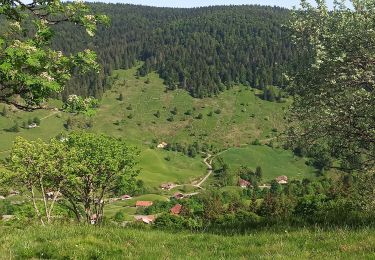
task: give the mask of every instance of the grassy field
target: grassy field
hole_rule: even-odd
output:
[[[241,166],[246,166],[254,170],[258,166],[262,167],[264,178],[266,180],[270,180],[278,176],[285,175],[292,179],[314,178],[315,172],[313,168],[306,165],[305,160],[294,156],[292,152],[281,149],[276,149],[265,146],[250,145],[250,146],[239,148],[232,148],[227,150],[220,155],[229,166],[232,169],[237,169]]]
[[[248,143],[257,138],[264,139],[272,136],[275,130],[283,130],[283,111],[290,103],[274,103],[261,100],[257,95],[259,91],[243,86],[236,86],[212,98],[197,99],[193,98],[184,90],[166,91],[162,81],[155,72],[150,74],[145,78],[135,78],[136,68],[125,71],[115,71],[113,76],[118,78],[112,89],[104,95],[100,109],[95,121],[94,129],[107,132],[119,136],[125,136],[132,141],[143,144],[148,143],[154,138],[160,141],[190,143],[194,141],[211,143],[221,147],[230,147]],[[177,109],[177,114],[172,116],[171,110]],[[123,94],[123,101],[118,100],[120,94]],[[166,119],[173,116],[172,123]],[[202,119],[197,119],[198,114],[202,114]],[[214,112],[220,108],[220,115]],[[155,116],[158,110],[161,116]],[[115,128],[114,123],[119,123]]]
[[[179,233],[171,233],[159,231],[112,228],[102,228],[70,226],[70,227],[53,226],[44,228],[40,227],[31,227],[21,230],[3,227],[0,230],[0,259],[7,259],[139,259],[286,259],[375,259],[375,231],[367,229],[354,231],[340,230],[325,231],[304,229],[296,231],[261,231],[246,235],[227,236],[207,234]]]
[[[166,92],[162,80],[154,72],[143,78],[136,78],[136,68],[131,69],[115,71],[113,77],[115,78],[112,89],[106,92],[102,98],[100,107],[93,119],[93,128],[88,131],[104,133],[126,139],[129,144],[135,145],[140,149],[141,153],[139,158],[141,171],[139,178],[143,180],[147,186],[157,188],[161,183],[170,182],[186,184],[206,174],[206,168],[199,155],[193,159],[177,153],[169,152],[158,149],[149,149],[152,141],[178,142],[188,144],[195,142],[212,144],[219,148],[228,148],[246,145],[257,139],[264,139],[271,138],[284,127],[283,119],[285,110],[290,103],[275,103],[261,100],[258,96],[259,91],[243,86],[236,86],[220,94],[216,97],[201,99],[192,98],[186,91],[180,90]],[[32,112],[9,111],[7,117],[0,116],[0,158],[4,158],[8,155],[13,141],[17,135],[32,139],[40,138],[47,140],[66,131],[64,124],[68,118],[74,116],[66,113],[52,110],[39,110]],[[307,176],[312,170],[307,168],[302,162],[296,162],[291,159],[290,153],[266,148],[248,148],[236,150],[232,149],[224,155],[234,167],[243,164],[254,168],[259,165],[264,167],[265,177],[270,178],[285,173],[296,175]],[[21,129],[19,133],[13,133],[8,131],[16,122],[20,125],[37,116],[41,119],[41,126],[34,129]],[[55,101],[52,105],[61,107],[61,103]],[[177,114],[172,116],[171,111],[176,108]],[[124,100],[118,100],[121,93]],[[202,119],[196,118],[202,113]],[[173,121],[166,120],[173,116]],[[154,114],[160,113],[159,118]],[[4,108],[0,104],[0,111]]]

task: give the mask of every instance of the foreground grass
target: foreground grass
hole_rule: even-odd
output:
[[[208,234],[172,233],[150,230],[141,230],[110,228],[52,226],[44,228],[40,227],[29,227],[24,230],[16,230],[12,228],[0,227],[0,258],[7,259],[41,258],[48,259],[180,259],[242,259],[249,258],[253,259],[264,258],[270,259],[279,258],[297,259],[316,258],[324,259],[341,258],[361,259],[365,258],[370,259],[375,257],[375,230],[366,229],[357,231],[338,230],[328,231],[313,231],[305,229],[297,231],[281,232],[261,231],[246,235],[224,236]]]

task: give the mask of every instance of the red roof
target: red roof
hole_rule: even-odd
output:
[[[239,181],[239,186],[244,187],[252,186],[250,185],[252,184],[248,181],[241,179]]]
[[[170,209],[171,214],[178,215],[180,214],[182,207],[182,205],[178,204],[175,205],[175,206]]]
[[[137,201],[136,204],[137,207],[148,207],[152,205],[154,203],[151,201]]]

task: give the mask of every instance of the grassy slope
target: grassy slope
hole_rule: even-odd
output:
[[[151,80],[149,84],[144,83],[147,78],[141,78],[137,80],[134,76],[136,68],[125,71],[118,71],[114,73],[119,79],[113,89],[105,94],[95,128],[103,130],[116,135],[124,135],[135,142],[142,143],[150,142],[154,138],[171,142],[175,141],[184,142],[198,141],[212,143],[218,146],[235,146],[248,143],[256,138],[263,139],[272,135],[272,128],[281,130],[283,126],[283,109],[287,107],[289,103],[275,103],[263,101],[256,96],[256,91],[242,86],[237,86],[220,94],[216,98],[194,99],[186,91],[180,90],[164,92],[165,88],[162,81],[154,72],[147,77]],[[170,111],[177,107],[178,114],[174,117],[174,121],[169,123],[166,119],[171,115]],[[222,113],[218,115],[214,113],[212,117],[208,117],[208,113],[220,108]],[[121,92],[125,99],[121,102],[116,100]],[[113,128],[113,123],[118,120],[122,123],[118,126]],[[203,119],[194,119],[199,113],[203,113]],[[159,110],[161,115],[159,119],[153,115]],[[185,115],[186,110],[191,110],[193,115]],[[132,119],[127,118],[130,114],[134,115]],[[131,104],[132,110],[126,108]]]
[[[242,86],[237,86],[220,94],[216,98],[195,99],[182,90],[165,92],[165,87],[161,79],[154,73],[149,74],[150,84],[145,84],[146,78],[135,78],[136,67],[125,71],[121,70],[114,73],[119,77],[112,89],[105,94],[94,120],[94,126],[92,131],[104,133],[124,138],[130,143],[139,147],[141,151],[140,163],[141,171],[140,177],[148,186],[158,187],[161,183],[171,181],[179,183],[189,183],[193,179],[203,176],[206,171],[200,157],[193,159],[174,153],[158,150],[152,150],[148,148],[152,139],[156,138],[160,141],[190,143],[197,141],[201,143],[205,142],[220,147],[231,147],[247,144],[256,138],[263,139],[273,136],[272,128],[283,130],[283,109],[287,107],[288,103],[279,103],[265,102],[256,96],[256,91]],[[40,110],[30,113],[10,112],[8,118],[0,117],[0,159],[7,155],[15,136],[20,135],[30,139],[41,138],[47,140],[61,132],[65,132],[63,125],[69,115],[65,113],[58,113],[48,110]],[[245,149],[238,153],[234,153],[230,162],[235,167],[238,160],[243,161],[253,167],[260,165],[266,169],[265,174],[267,178],[279,174],[279,168],[291,169],[296,172],[302,172],[304,176],[312,170],[300,163],[294,163],[290,166],[289,153],[273,152],[262,149],[255,150]],[[12,133],[1,130],[10,128],[17,120],[21,126],[22,122],[35,117],[43,118],[51,116],[42,120],[41,127],[27,130],[21,129],[21,133]],[[170,111],[177,106],[178,113],[172,123],[165,120],[171,115]],[[208,113],[220,108],[222,114],[214,114],[209,118]],[[123,101],[116,100],[121,92],[124,97]],[[161,114],[160,119],[153,115],[159,110]],[[195,118],[200,112],[204,118],[200,120]],[[186,110],[192,110],[192,115],[185,115]],[[165,160],[166,156],[172,158],[169,162]],[[131,104],[132,110],[126,108]],[[120,125],[114,125],[118,120]],[[127,118],[131,113],[132,119]]]
[[[310,178],[314,176],[314,170],[305,164],[305,160],[297,157],[293,156],[292,152],[279,149],[273,149],[267,146],[259,146],[252,145],[242,148],[232,148],[222,153],[221,157],[229,164],[232,169],[236,169],[242,166],[246,166],[254,170],[257,166],[261,166],[263,171],[264,179],[269,180],[281,175],[285,175],[293,179],[302,179],[306,177]]]
[[[62,227],[54,226],[45,228],[37,227],[30,227],[25,230],[17,230],[5,228],[0,228],[0,255],[2,259],[23,259],[27,258],[72,259],[248,259],[246,258],[257,259],[263,258],[270,259],[280,258],[285,259],[336,259],[371,259],[375,257],[374,251],[375,245],[375,232],[371,230],[347,231],[343,230],[325,231],[310,231],[305,229],[287,232],[262,231],[247,235],[223,236],[207,234],[177,233],[171,233],[159,231],[144,231],[129,229],[81,227]]]

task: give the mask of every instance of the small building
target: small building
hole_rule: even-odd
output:
[[[170,209],[170,213],[173,215],[179,215],[181,211],[182,207],[182,205],[178,204],[175,205],[175,206]]]
[[[53,199],[55,193],[53,191],[49,190],[46,192],[47,199]]]
[[[16,190],[12,190],[9,192],[9,196],[13,196],[21,194],[20,193],[20,192]]]
[[[3,221],[8,221],[16,217],[14,216],[16,215],[2,215],[1,217]]]
[[[185,197],[184,194],[183,194],[179,192],[178,192],[174,194],[173,197],[173,198],[177,199],[181,199]]]
[[[171,190],[175,185],[172,183],[164,183],[166,184],[161,184],[160,187],[161,189],[166,190]]]
[[[136,203],[136,207],[148,207],[154,204],[153,203],[152,201],[137,201]]]
[[[279,184],[287,184],[288,182],[288,177],[286,176],[280,176],[275,179]]]
[[[247,188],[251,186],[251,183],[248,181],[240,178],[238,184],[241,188]]]
[[[97,220],[98,219],[97,214],[92,214],[94,215],[91,215],[90,219],[90,223],[93,225],[96,224]]]
[[[28,125],[29,130],[30,129],[38,127],[39,126],[35,123],[31,123],[33,124]]]
[[[133,217],[136,219],[134,220],[142,222],[146,224],[152,224],[155,220],[156,219],[155,215],[137,215]]]
[[[128,200],[133,198],[129,195],[123,195],[119,198],[121,198],[121,200]]]
[[[157,148],[161,149],[165,149],[168,145],[169,144],[165,142],[161,142],[161,143],[157,145]]]

